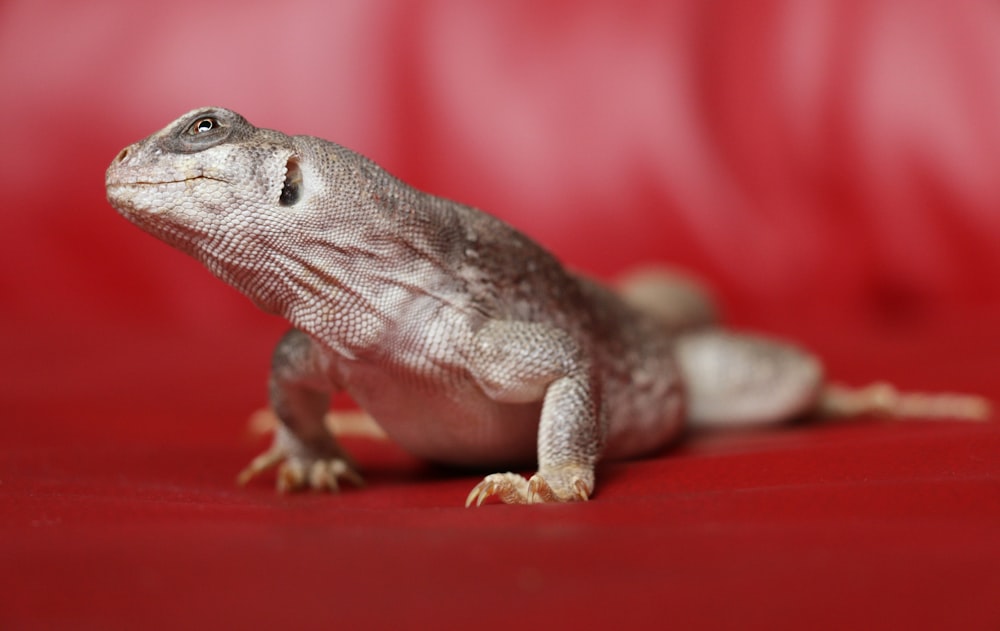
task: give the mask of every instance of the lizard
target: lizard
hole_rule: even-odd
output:
[[[345,390],[386,435],[406,451],[435,463],[498,471],[487,475],[469,492],[465,504],[570,502],[588,500],[595,492],[595,467],[600,459],[634,458],[653,454],[678,437],[683,428],[778,423],[818,411],[853,415],[872,411],[984,418],[990,409],[986,400],[964,395],[902,395],[886,384],[855,391],[827,382],[820,359],[791,342],[720,327],[708,291],[677,275],[637,284],[643,291],[617,292],[567,268],[533,240],[489,213],[414,189],[359,153],[326,140],[256,127],[232,110],[210,106],[186,113],[160,131],[119,151],[106,171],[106,199],[128,221],[196,259],[267,312],[283,317],[292,325],[273,351],[269,380],[269,405],[279,420],[271,446],[238,476],[242,483],[275,466],[278,490],[339,490],[342,483],[363,484],[357,466],[325,422],[332,394]],[[535,466],[538,470],[528,478],[508,469]]]

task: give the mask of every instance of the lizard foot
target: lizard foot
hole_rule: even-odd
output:
[[[340,481],[345,480],[359,487],[364,485],[363,480],[349,460],[343,457],[319,458],[311,458],[290,455],[282,447],[273,447],[257,457],[237,476],[237,483],[244,485],[257,475],[278,465],[276,486],[279,492],[285,493],[307,488],[319,491],[339,492]]]
[[[528,480],[518,474],[510,473],[500,473],[488,475],[471,490],[466,501],[466,508],[473,505],[480,506],[492,496],[507,504],[529,504],[583,501],[588,500],[593,490],[593,472],[585,469],[567,468],[569,469],[543,474],[538,472]]]

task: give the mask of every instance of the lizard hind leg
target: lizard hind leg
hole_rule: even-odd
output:
[[[647,266],[633,270],[619,279],[616,284],[618,293],[628,304],[655,319],[673,331],[691,330],[712,325],[719,321],[719,307],[707,285],[688,273],[679,269],[665,266]]]
[[[718,428],[744,427],[774,424],[796,418],[814,409],[820,398],[823,386],[823,369],[817,358],[794,345],[760,336],[748,335],[713,329],[685,334],[678,337],[675,352],[687,395],[687,420],[693,427]]]

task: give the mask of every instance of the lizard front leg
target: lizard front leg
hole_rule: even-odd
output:
[[[305,333],[292,328],[279,342],[274,351],[269,386],[270,404],[280,422],[276,428],[271,448],[256,458],[239,475],[238,480],[242,485],[258,474],[278,465],[277,487],[281,493],[307,487],[319,490],[338,491],[341,478],[360,486],[362,480],[349,456],[340,446],[324,422],[334,384],[330,380],[322,351]]]
[[[594,468],[600,452],[605,432],[600,415],[599,388],[590,363],[574,340],[565,332],[544,324],[493,320],[476,334],[471,362],[471,372],[484,392],[495,401],[514,403],[542,402],[537,442],[538,472],[529,479],[514,473],[500,473],[489,475],[470,492],[465,505],[480,505],[488,498],[495,497],[506,503],[536,503],[587,500],[594,490]]]

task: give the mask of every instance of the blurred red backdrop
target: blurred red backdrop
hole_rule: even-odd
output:
[[[228,477],[255,448],[237,441],[247,414],[263,402],[267,355],[283,326],[181,255],[128,225],[104,201],[103,171],[118,150],[199,105],[237,109],[256,125],[325,137],[361,151],[412,184],[495,213],[539,240],[573,266],[607,278],[639,263],[664,262],[690,267],[715,285],[732,323],[799,337],[826,356],[834,374],[854,381],[885,377],[913,387],[974,390],[998,399],[1000,275],[1000,7],[995,2],[907,0],[584,2],[243,2],[8,1],[0,5],[0,113],[4,122],[0,161],[0,404],[4,409],[0,502],[4,591],[0,613],[13,627],[109,628],[115,589],[144,624],[171,598],[159,580],[197,575],[183,551],[209,556],[213,580],[235,585],[233,594],[253,594],[239,554],[210,552],[228,528],[240,531],[239,544],[269,550],[270,561],[309,582],[318,575],[286,564],[326,545],[325,563],[336,564],[316,514],[334,519],[345,498],[278,501],[265,488],[231,491]],[[678,500],[650,483],[698,498],[675,541],[711,557],[711,523],[745,524],[756,536],[726,538],[711,567],[724,575],[736,619],[822,628],[823,593],[858,578],[867,557],[889,548],[874,574],[888,581],[906,580],[914,555],[945,540],[975,542],[933,557],[931,565],[960,583],[948,586],[926,576],[889,595],[891,616],[880,619],[879,603],[857,593],[837,621],[861,627],[866,620],[946,621],[959,604],[969,628],[1000,623],[1000,608],[976,598],[1000,590],[998,433],[994,428],[860,428],[793,435],[748,453],[747,482],[719,481],[714,491],[734,491],[779,460],[784,481],[800,480],[819,497],[835,497],[818,535],[806,502],[791,502],[771,521],[743,505],[730,515],[669,457],[647,469],[621,468],[615,477],[625,500],[615,508],[610,489],[598,497],[611,525]],[[614,576],[612,552],[586,537],[618,535],[596,527],[594,513],[449,513],[429,527],[428,507],[457,504],[469,480],[424,480],[431,490],[415,491],[405,475],[385,481],[385,519],[404,528],[420,523],[420,536],[390,530],[411,570],[433,573],[435,533],[507,523],[515,534],[507,541],[490,531],[463,543],[496,549],[481,562],[508,579],[519,548],[534,550],[548,560],[510,580],[544,584],[557,603],[586,609],[600,592],[633,602],[600,577]],[[643,584],[670,585],[672,622],[729,620],[711,604],[717,573],[665,576],[650,569],[680,555],[677,542],[650,532],[662,552],[632,568]],[[869,471],[895,489],[876,501],[893,507],[888,518],[858,496],[830,491],[822,459],[832,448],[859,486]],[[806,570],[830,577],[783,618],[761,604],[765,588],[794,591]],[[263,532],[289,528],[287,510],[309,541],[281,544],[234,524],[246,510]],[[958,514],[954,522],[922,521],[919,506],[928,476],[939,483],[936,508]],[[886,443],[854,461],[840,453],[839,431],[863,444],[868,431]],[[347,557],[360,564],[383,545],[336,518],[340,535],[364,539]],[[539,616],[550,610],[529,589],[479,577],[500,594],[525,597]],[[777,563],[757,590],[745,590],[757,571],[730,567],[726,560]],[[840,532],[840,519],[858,523],[857,541],[826,547],[825,535]],[[599,557],[593,583],[572,582],[576,558]],[[366,595],[344,602],[353,587],[339,584],[340,603],[361,621]],[[65,558],[95,574],[91,586],[59,571]],[[910,520],[924,527],[892,549],[890,531]],[[953,446],[942,469],[914,470],[942,456],[937,441]],[[577,538],[547,540],[548,518]],[[159,571],[153,578],[128,561],[133,551]],[[714,439],[699,449],[737,449],[738,440]],[[244,619],[271,619],[255,598]],[[172,502],[204,502],[203,511],[171,510]],[[364,511],[366,493],[351,494],[346,505]],[[90,565],[88,545],[110,560]],[[777,548],[785,537],[797,543],[787,556]],[[199,613],[220,612],[204,595]],[[492,603],[465,593],[465,603]]]

